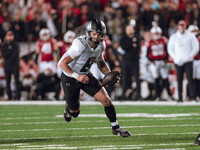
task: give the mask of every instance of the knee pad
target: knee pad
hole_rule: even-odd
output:
[[[71,116],[75,117],[74,118],[78,117],[78,116],[80,112],[80,111],[75,113],[71,113]]]

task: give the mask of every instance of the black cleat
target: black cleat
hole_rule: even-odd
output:
[[[196,145],[200,145],[200,133],[195,140],[194,143]]]
[[[68,114],[65,110],[64,113],[64,118],[66,122],[70,122],[71,121],[71,117],[70,114]]]
[[[131,133],[128,131],[120,127],[116,129],[112,129],[112,133],[115,135],[119,135],[123,137],[127,137],[131,136]]]

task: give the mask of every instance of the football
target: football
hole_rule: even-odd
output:
[[[114,85],[119,79],[120,77],[120,72],[118,71],[112,71],[108,73],[107,73],[104,77],[102,81],[102,86],[106,87]]]

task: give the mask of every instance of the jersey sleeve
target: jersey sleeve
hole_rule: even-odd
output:
[[[85,47],[80,41],[81,40],[75,39],[74,39],[72,44],[69,50],[66,52],[67,54],[68,55],[73,59],[81,55],[82,52]]]

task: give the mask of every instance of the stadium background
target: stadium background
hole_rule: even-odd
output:
[[[94,149],[98,150],[119,149],[150,149],[195,150],[199,149],[199,146],[194,146],[193,142],[199,132],[199,103],[191,102],[178,103],[174,101],[170,102],[122,102],[114,101],[118,115],[118,121],[134,135],[126,139],[112,135],[109,123],[105,117],[102,107],[96,102],[87,102],[81,101],[81,112],[80,117],[67,124],[62,117],[64,106],[64,101],[27,101],[26,97],[22,97],[21,101],[2,101],[7,100],[6,96],[0,98],[0,149]],[[108,28],[109,37],[112,44],[118,42],[120,38],[124,33],[124,26],[132,19],[136,20],[136,30],[142,39],[144,31],[150,29],[152,25],[152,21],[156,21],[162,29],[164,36],[169,37],[172,33],[176,31],[177,24],[179,19],[185,19],[188,24],[196,24],[199,28],[199,15],[200,1],[186,0],[84,0],[0,0],[0,38],[3,43],[5,32],[13,28],[16,37],[16,41],[20,44],[21,70],[21,80],[22,82],[24,72],[23,65],[26,69],[28,60],[34,58],[35,47],[39,31],[44,27],[50,26],[51,33],[59,42],[62,41],[63,34],[69,29],[75,31],[77,36],[85,33],[85,28],[84,24],[89,20],[95,18],[100,18],[107,24]],[[176,86],[175,74],[172,71],[169,79],[171,83],[172,92]],[[146,85],[142,82],[143,92],[143,96],[147,96]],[[36,16],[42,19],[38,26],[33,20]],[[87,96],[82,95],[81,98],[89,100]],[[116,87],[116,93],[120,93],[120,89]],[[195,18],[194,12],[198,12]],[[175,98],[177,93],[174,93]]]
[[[119,42],[124,33],[125,25],[129,23],[131,20],[135,20],[135,29],[138,35],[143,39],[144,31],[149,30],[152,26],[153,21],[157,23],[161,28],[163,32],[163,36],[169,37],[169,36],[176,31],[178,21],[181,19],[185,19],[188,25],[193,24],[197,25],[199,27],[200,23],[199,14],[199,1],[191,0],[109,0],[99,0],[95,1],[89,0],[2,0],[0,3],[0,37],[2,42],[3,42],[6,31],[11,30],[15,33],[15,40],[20,44],[20,55],[21,59],[20,62],[21,66],[20,73],[20,80],[23,81],[25,75],[24,71],[28,65],[28,60],[34,58],[36,42],[39,38],[38,34],[42,28],[47,27],[50,31],[52,36],[56,39],[58,43],[63,40],[64,33],[69,30],[73,30],[76,34],[78,36],[85,33],[85,25],[89,20],[99,18],[106,23],[108,31],[108,38],[107,43],[113,45]],[[173,65],[169,64],[171,70],[169,78],[171,84],[170,87],[175,98],[177,98],[176,82]],[[148,95],[147,90],[145,90],[145,83],[142,87],[144,92],[141,94],[144,96]],[[117,90],[119,94],[121,90]],[[5,95],[2,99],[6,99]],[[107,54],[105,52],[105,59]],[[185,85],[187,82],[185,79]],[[14,91],[14,84],[13,86],[12,85]],[[186,91],[185,96],[186,98]]]

